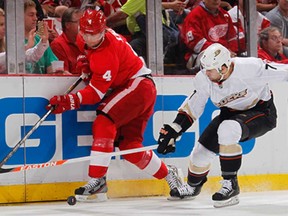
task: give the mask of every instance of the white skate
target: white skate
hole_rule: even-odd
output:
[[[77,201],[88,202],[102,202],[107,200],[107,192],[108,190],[106,182],[106,177],[101,177],[103,178],[93,178],[85,185],[75,190],[75,197]]]

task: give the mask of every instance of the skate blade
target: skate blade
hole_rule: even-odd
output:
[[[107,199],[107,194],[105,193],[96,193],[98,194],[88,195],[75,195],[76,200],[80,202],[103,202],[107,200],[108,198]]]
[[[167,197],[167,200],[172,201],[183,201],[194,200],[195,199],[195,195],[194,197],[192,196],[187,196],[182,198],[180,197],[175,197],[169,196],[171,197]]]
[[[220,208],[224,207],[231,206],[239,204],[239,200],[238,196],[234,196],[236,197],[231,197],[230,199],[223,201],[214,201],[214,205],[212,205],[216,208]]]

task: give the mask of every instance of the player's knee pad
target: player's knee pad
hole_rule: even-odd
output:
[[[219,125],[218,129],[217,134],[218,132],[218,140],[219,144],[224,145],[229,145],[237,143],[240,141],[242,133],[242,129],[240,123],[234,120],[225,120]]]
[[[95,138],[97,138],[101,137],[115,139],[117,131],[116,126],[107,116],[100,114],[100,116],[99,114],[95,120],[94,120],[92,128],[93,136]]]
[[[201,143],[197,142],[192,151],[189,158],[189,168],[192,172],[195,167],[201,168],[205,168],[207,172],[207,166],[209,170],[211,161],[216,157],[216,154],[213,152],[204,147]]]
[[[114,145],[114,141],[113,139],[105,138],[96,138],[98,139],[94,139],[93,144],[91,150],[91,156],[93,156],[91,160],[90,161],[90,165],[99,166],[108,166],[110,162],[111,158],[110,156],[107,156],[103,153],[108,153],[113,151],[114,148],[113,143]]]

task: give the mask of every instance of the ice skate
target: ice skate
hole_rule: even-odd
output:
[[[207,180],[207,178],[205,178],[201,183],[195,186],[191,186],[187,183],[188,184],[184,184],[179,187],[175,188],[174,189],[170,191],[170,196],[171,196],[169,200],[173,200],[171,201],[178,200],[188,200],[195,199],[195,197],[199,195],[201,191],[201,189],[203,185]]]
[[[173,189],[179,187],[183,184],[183,179],[181,178],[181,174],[178,172],[180,172],[177,167],[176,167],[172,165],[167,165],[168,170],[168,174],[165,178],[165,179],[167,182],[170,188],[171,191]]]
[[[229,206],[238,204],[239,202],[238,194],[240,193],[237,178],[232,178],[234,179],[225,180],[225,179],[221,181],[222,185],[222,188],[212,196],[212,200],[214,201],[214,207],[217,208]]]
[[[75,190],[75,196],[77,201],[92,202],[102,202],[107,200],[107,194],[106,194],[108,190],[106,182],[106,177],[101,177],[103,178],[93,178],[85,185]]]

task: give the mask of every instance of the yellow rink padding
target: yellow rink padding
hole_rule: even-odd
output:
[[[73,195],[75,188],[83,185],[87,182],[74,182],[70,183],[64,182],[66,183],[56,183],[38,184],[20,185],[0,186],[0,203],[15,203],[24,202],[47,201],[66,200],[68,196]],[[168,196],[169,192],[168,186],[165,180],[149,179],[142,180],[112,180],[108,181],[108,197],[112,198],[129,197],[158,196]],[[255,192],[260,191],[283,190],[288,190],[288,174],[271,174],[267,175],[238,176],[241,192]],[[207,193],[212,194],[217,191],[218,191],[221,186],[219,182],[222,178],[218,177],[209,177],[207,182],[202,189],[202,193]]]

